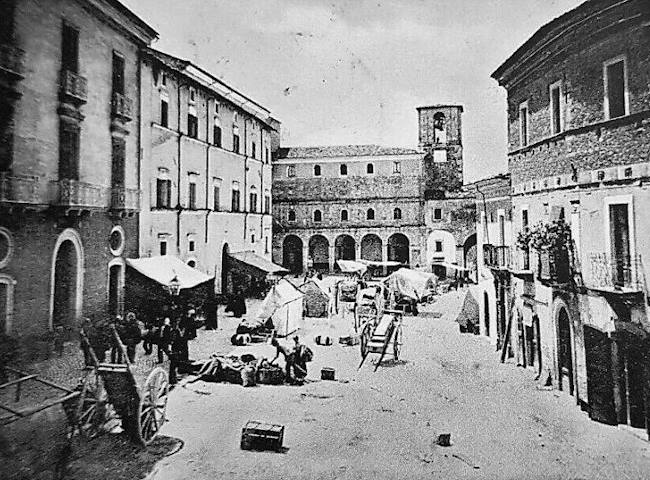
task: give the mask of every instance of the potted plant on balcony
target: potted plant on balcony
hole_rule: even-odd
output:
[[[540,222],[520,232],[517,237],[517,246],[525,251],[530,247],[538,253],[539,265],[539,274],[541,278],[564,282],[568,281],[570,275],[569,262],[569,256],[571,241],[571,232],[570,227],[562,218],[551,222]]]

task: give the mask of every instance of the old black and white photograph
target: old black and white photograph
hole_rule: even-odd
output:
[[[456,480],[645,480],[650,478],[650,179],[650,0],[0,0],[0,480]]]

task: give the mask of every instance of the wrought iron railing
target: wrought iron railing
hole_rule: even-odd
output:
[[[50,182],[51,191],[50,203],[57,206],[96,208],[104,208],[108,206],[109,200],[108,195],[109,189],[101,185],[87,183],[76,180],[68,179],[63,179]]]
[[[485,265],[491,268],[498,268],[505,269],[510,267],[511,261],[511,250],[509,246],[497,246],[490,244],[485,244],[483,247]]]
[[[113,187],[111,190],[111,208],[114,210],[131,210],[135,211],[140,209],[140,199],[141,193],[140,189],[119,187]]]
[[[131,99],[124,95],[113,91],[112,98],[112,112],[113,116],[118,117],[124,120],[128,121],[132,119],[133,103]]]
[[[24,51],[10,44],[2,44],[0,47],[0,69],[10,73],[16,76],[22,77],[24,73]]]
[[[532,272],[531,263],[531,255],[530,250],[522,250],[519,248],[513,248],[511,251],[510,266],[510,270],[514,272]]]
[[[42,183],[38,177],[34,176],[30,176],[12,175],[6,172],[0,172],[0,202],[5,203],[33,204],[46,203],[43,198],[43,194]]]
[[[613,256],[602,253],[590,255],[590,275],[585,279],[585,283],[589,286],[596,288],[613,289],[628,289],[636,291],[643,291],[645,287],[643,267],[640,255],[621,255]]]
[[[538,257],[538,276],[540,280],[558,283],[566,283],[570,281],[571,277],[571,264],[569,252],[566,250],[547,250],[539,252]]]
[[[87,79],[80,75],[69,70],[63,70],[61,77],[61,91],[65,96],[81,102],[87,102]]]

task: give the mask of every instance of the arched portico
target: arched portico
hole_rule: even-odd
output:
[[[287,235],[283,241],[283,267],[292,272],[297,273],[303,271],[303,242],[297,235]]]
[[[55,244],[51,264],[50,310],[49,321],[49,328],[56,326],[74,326],[82,311],[84,263],[84,251],[80,236],[74,229],[68,228],[59,235]]]
[[[330,244],[327,238],[322,235],[318,234],[313,236],[309,239],[309,253],[313,262],[313,268],[317,270],[326,271],[329,269],[329,246]]]
[[[353,237],[346,234],[342,234],[337,237],[335,241],[335,260],[355,260],[356,256],[355,247],[356,249],[356,243]]]
[[[410,242],[406,235],[399,233],[395,233],[388,238],[388,260],[398,262],[407,265],[410,263]]]
[[[360,255],[361,259],[372,261],[378,261],[378,262],[382,260],[382,240],[378,235],[374,234],[367,234],[361,239],[360,250]]]

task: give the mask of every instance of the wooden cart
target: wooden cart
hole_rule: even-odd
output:
[[[376,325],[379,321],[383,313],[385,304],[385,287],[382,283],[378,282],[377,283],[369,284],[367,288],[363,289],[359,289],[356,299],[354,310],[355,320],[355,331],[362,330],[366,323],[370,322]],[[374,294],[371,298],[367,295],[374,289]]]
[[[380,356],[375,366],[375,372],[384,358],[386,354],[392,355],[394,360],[398,360],[401,352],[402,340],[402,312],[395,310],[384,310],[383,316],[377,323],[369,322],[365,324],[362,331],[360,340],[361,354],[362,358],[358,368],[362,366],[370,353],[378,353]]]
[[[62,478],[70,451],[70,441],[72,428],[77,421],[74,412],[80,393],[40,378],[35,375],[4,367],[5,372],[15,378],[0,385],[0,452],[0,472],[4,472],[2,478],[12,479],[40,477],[44,472],[53,471],[55,478]]]
[[[122,353],[123,363],[100,363],[88,339],[82,330],[81,334],[82,342],[92,360],[93,367],[88,370],[88,375],[82,387],[79,417],[80,421],[79,427],[82,432],[93,432],[98,424],[103,423],[100,411],[110,404],[121,421],[123,430],[136,442],[146,446],[152,441],[164,423],[169,389],[168,373],[159,366],[152,370],[142,387],[137,385],[126,350],[115,328],[111,326],[114,343]]]

